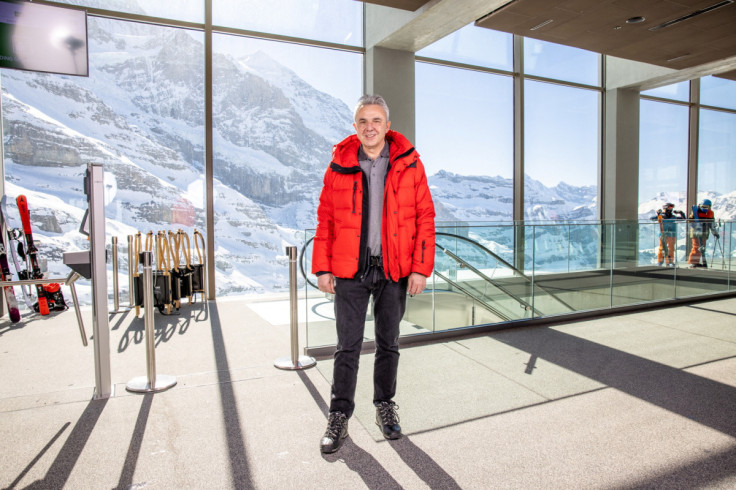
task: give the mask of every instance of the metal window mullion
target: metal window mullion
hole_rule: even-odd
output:
[[[700,79],[695,79],[690,81],[690,93],[688,144],[687,180],[686,201],[689,209],[698,202],[698,157],[699,135],[699,112],[700,108],[699,104],[700,100],[699,94],[700,88]]]
[[[207,278],[207,299],[212,300],[216,299],[215,266],[214,207],[214,179],[213,156],[213,42],[212,15],[212,0],[205,0],[205,27],[204,31],[205,55],[205,138],[205,188],[206,210],[205,214],[206,226],[206,248],[205,255]]]

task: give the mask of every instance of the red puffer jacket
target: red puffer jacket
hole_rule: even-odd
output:
[[[382,220],[383,265],[388,277],[394,281],[416,272],[428,277],[433,270],[435,249],[434,208],[423,165],[418,154],[409,141],[398,132],[388,131],[386,137],[390,152],[384,195],[384,208]],[[352,278],[365,269],[366,253],[367,226],[363,229],[362,210],[368,208],[368,195],[362,191],[367,182],[358,162],[359,139],[353,134],[334,147],[332,161],[325,174],[318,210],[318,224],[313,244],[312,273],[329,272],[340,278]]]

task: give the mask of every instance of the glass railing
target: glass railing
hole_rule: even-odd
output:
[[[736,291],[733,272],[736,268],[736,226],[734,221],[720,221],[716,223],[717,236],[711,234],[705,241],[697,234],[701,223],[684,221],[677,222],[676,236],[668,244],[673,252],[672,265],[663,257],[659,266],[660,224],[656,221],[543,222],[462,224],[437,223],[435,269],[424,293],[407,298],[407,309],[401,327],[401,337],[513,322],[523,324],[523,320]],[[304,282],[306,300],[307,349],[335,345],[334,315],[331,296],[317,290],[316,277],[310,274],[313,230],[307,230],[299,262]],[[373,323],[369,305],[365,335],[368,340],[373,339]],[[692,251],[695,245],[702,261],[695,267]]]

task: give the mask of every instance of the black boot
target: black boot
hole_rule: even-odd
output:
[[[348,435],[348,420],[345,414],[341,412],[330,412],[328,419],[328,423],[326,431],[320,442],[320,449],[322,453],[333,453],[339,449],[345,439]]]
[[[376,424],[381,428],[384,438],[392,440],[401,438],[401,428],[399,424],[399,418],[396,409],[400,408],[393,401],[388,402],[378,402],[374,404],[376,407]]]

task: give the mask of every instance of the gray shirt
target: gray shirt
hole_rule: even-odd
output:
[[[385,178],[387,171],[389,159],[389,144],[387,141],[381,153],[375,160],[371,159],[366,155],[361,145],[358,155],[359,164],[368,181],[368,188],[367,190],[369,199],[368,220],[369,218],[367,245],[370,249],[370,256],[378,256],[382,255],[381,238],[381,232],[383,208]]]

